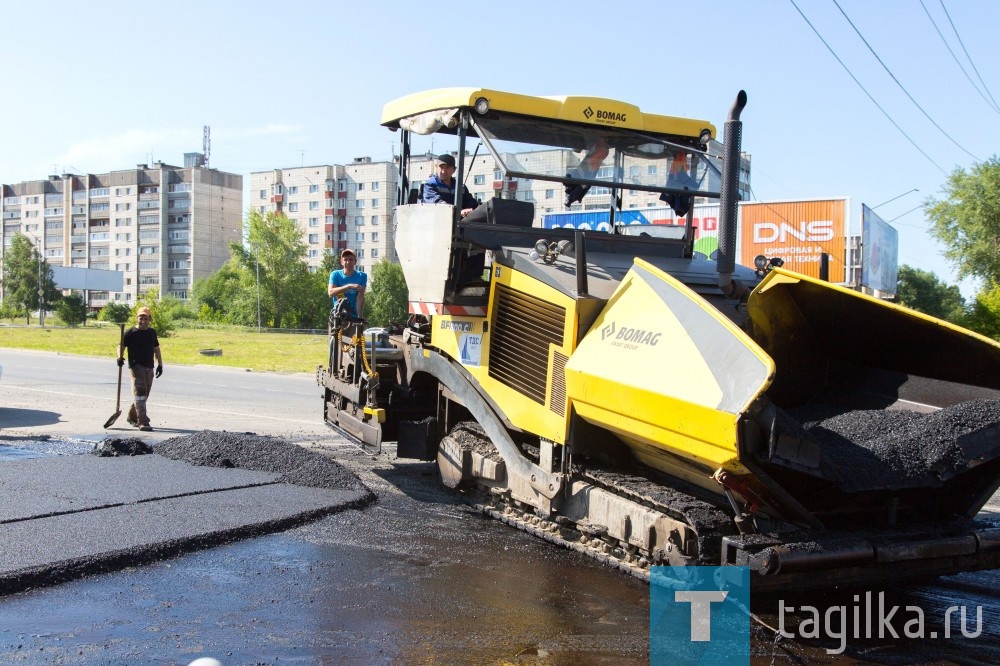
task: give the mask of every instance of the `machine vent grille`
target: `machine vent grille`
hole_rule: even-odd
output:
[[[490,332],[489,376],[544,406],[545,400],[549,350],[550,343],[562,347],[565,318],[565,309],[503,285],[497,285],[495,305]]]
[[[561,416],[565,416],[566,392],[565,367],[568,360],[567,356],[558,351],[554,351],[553,355],[552,384],[550,400],[550,410],[555,413]]]

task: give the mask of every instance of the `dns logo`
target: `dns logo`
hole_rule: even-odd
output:
[[[608,325],[604,326],[601,330],[601,337],[602,341],[614,335],[616,331],[616,326],[614,320]]]
[[[753,243],[787,243],[791,239],[808,242],[827,242],[834,238],[833,222],[828,220],[816,220],[818,221],[802,222],[796,227],[788,223],[759,222],[753,226]]]

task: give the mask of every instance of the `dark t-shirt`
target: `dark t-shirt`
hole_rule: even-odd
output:
[[[154,366],[154,349],[159,346],[157,335],[154,329],[139,330],[136,326],[125,332],[124,345],[128,352],[129,366],[137,364],[150,368]]]

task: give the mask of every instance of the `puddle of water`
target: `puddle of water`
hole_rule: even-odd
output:
[[[90,441],[86,439],[53,439],[43,440],[14,439],[6,441],[0,441],[0,462],[67,455],[78,455],[88,453],[92,450],[98,440]]]

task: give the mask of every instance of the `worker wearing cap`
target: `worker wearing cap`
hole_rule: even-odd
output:
[[[151,310],[146,306],[138,308],[136,316],[137,325],[125,332],[122,346],[117,350],[119,367],[124,364],[124,350],[128,350],[128,360],[132,382],[133,403],[130,407],[127,419],[130,424],[137,427],[142,431],[152,431],[147,411],[147,402],[154,377],[161,377],[163,369],[162,357],[156,332],[151,326]]]
[[[456,170],[455,158],[449,154],[442,154],[435,161],[436,174],[423,184],[422,203],[446,203],[451,205],[455,204],[456,183],[454,179],[454,174]],[[472,196],[466,188],[462,186],[461,218],[464,218],[479,206],[479,202]]]
[[[335,308],[340,299],[347,299],[357,317],[363,317],[365,293],[367,284],[367,274],[355,269],[357,259],[353,249],[344,249],[341,254],[340,260],[343,268],[331,272],[328,284],[328,294],[332,299],[332,303]]]

